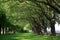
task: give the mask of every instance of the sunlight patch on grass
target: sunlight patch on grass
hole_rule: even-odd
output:
[[[29,39],[20,39],[23,40],[31,40]]]

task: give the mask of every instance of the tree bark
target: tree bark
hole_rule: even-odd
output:
[[[55,28],[55,14],[53,10],[51,12],[51,18],[52,16],[51,21],[51,35],[55,36],[56,35]]]

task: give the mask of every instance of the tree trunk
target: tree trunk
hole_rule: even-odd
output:
[[[7,26],[5,29],[5,34],[9,33],[8,32]]]
[[[43,33],[42,32],[42,31],[39,25],[38,27],[37,25],[36,30],[36,31],[38,35]]]
[[[51,12],[51,35],[55,36],[56,35],[55,30],[55,14],[53,10]]]
[[[39,34],[43,34],[42,33],[40,26],[35,26],[34,24],[34,27],[32,29],[33,32],[39,35]]]
[[[41,25],[38,23],[37,22],[35,19],[36,18],[33,18],[32,25],[33,25],[32,28],[33,32],[39,35],[40,34],[42,34]]]
[[[4,35],[4,31],[5,31],[3,26],[3,33]]]
[[[0,36],[1,34],[1,26],[0,28]]]
[[[15,29],[13,33],[15,34],[15,32],[16,34]]]
[[[44,26],[44,34],[47,34],[47,27]]]
[[[47,34],[47,22],[48,21],[44,20],[44,34]]]
[[[52,36],[56,35],[55,30],[55,25],[54,21],[51,21],[51,35],[54,35]]]

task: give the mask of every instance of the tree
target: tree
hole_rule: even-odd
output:
[[[51,13],[51,16],[53,16],[49,19],[47,15],[45,15],[45,11],[42,10],[43,12],[42,12],[51,23],[50,23],[51,24],[51,32],[53,35],[55,35],[55,14],[54,13]],[[34,0],[34,1],[30,0],[35,3],[38,7],[42,8],[40,5],[40,4],[37,3],[39,3],[42,2],[43,3],[43,1],[37,1],[37,0]],[[51,1],[50,0],[47,0],[49,2],[49,4],[51,4]],[[52,20],[54,20],[53,22]],[[54,4],[53,4],[54,5]],[[53,19],[52,19],[53,18]],[[43,23],[44,23],[44,22]],[[44,25],[44,24],[43,24]],[[53,31],[53,32],[52,32]]]
[[[1,25],[0,30],[0,35],[1,33],[1,28],[3,28],[3,35],[4,33],[4,27],[6,23],[7,20],[6,17],[5,13],[1,7],[0,9],[0,27]]]

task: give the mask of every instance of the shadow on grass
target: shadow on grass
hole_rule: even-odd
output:
[[[18,40],[14,38],[16,37],[15,36],[11,34],[7,35],[0,35],[0,40]]]

